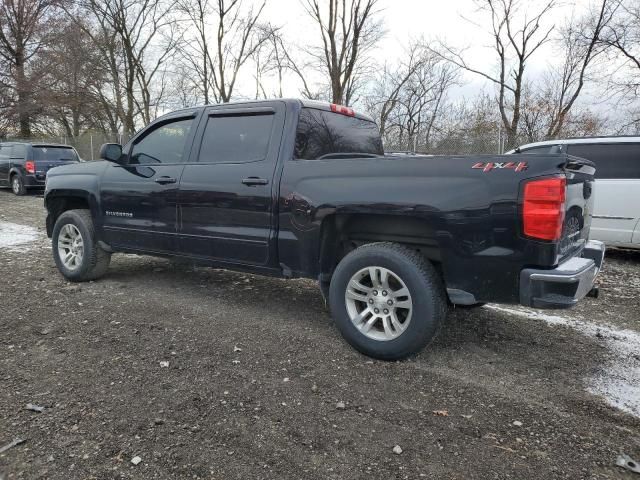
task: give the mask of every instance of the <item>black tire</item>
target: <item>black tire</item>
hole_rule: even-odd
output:
[[[12,175],[10,183],[11,183],[11,188],[14,194],[18,196],[24,196],[27,192],[22,176],[17,173]]]
[[[399,360],[410,356],[420,351],[434,339],[447,313],[447,306],[445,290],[441,278],[431,263],[416,251],[402,245],[391,243],[375,243],[363,246],[353,251],[344,257],[337,267],[332,278],[330,288],[330,306],[333,318],[346,341],[363,354],[382,360]],[[377,340],[364,335],[352,322],[348,312],[345,296],[347,286],[354,275],[362,269],[373,266],[385,268],[391,271],[403,281],[412,296],[412,313],[411,320],[405,330],[396,338],[389,340]]]
[[[88,210],[80,209],[67,211],[60,215],[55,223],[52,235],[52,250],[55,263],[62,275],[69,280],[75,282],[81,282],[98,279],[105,274],[108,268],[110,262],[111,254],[101,248],[98,244],[95,233],[92,217]],[[80,233],[84,244],[83,258],[78,268],[71,270],[65,266],[60,256],[58,246],[58,241],[61,230],[66,224],[70,224],[76,227]]]

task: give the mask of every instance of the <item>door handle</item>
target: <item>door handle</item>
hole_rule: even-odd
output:
[[[162,185],[167,184],[173,184],[177,182],[178,181],[174,178],[166,176],[162,176],[162,177],[157,178],[156,177],[155,182]]]
[[[243,179],[242,182],[244,185],[251,186],[266,185],[268,184],[268,180],[263,178],[253,177],[250,177]]]

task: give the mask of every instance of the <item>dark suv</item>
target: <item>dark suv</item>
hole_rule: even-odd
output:
[[[66,145],[14,142],[0,143],[0,187],[10,187],[15,195],[24,195],[28,189],[35,188],[44,189],[47,172],[52,168],[63,165],[79,162],[79,156],[74,148]]]

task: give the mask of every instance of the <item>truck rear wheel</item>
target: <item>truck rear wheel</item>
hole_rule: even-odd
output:
[[[110,262],[110,254],[98,246],[91,214],[88,210],[79,209],[67,211],[60,215],[55,223],[52,236],[52,247],[55,263],[64,277],[73,282],[79,282],[97,279],[106,273]]]
[[[405,358],[419,351],[432,341],[446,315],[446,294],[440,277],[432,265],[419,253],[399,244],[389,243],[375,243],[360,247],[344,257],[335,270],[330,287],[330,305],[333,317],[344,338],[355,348],[366,355],[383,360],[395,360]]]

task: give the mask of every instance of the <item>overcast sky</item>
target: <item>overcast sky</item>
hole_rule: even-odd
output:
[[[412,38],[443,39],[450,45],[471,48],[467,53],[471,63],[478,66],[495,65],[495,57],[490,48],[485,48],[490,42],[487,33],[490,27],[489,18],[486,12],[479,12],[473,0],[380,0],[383,20],[387,34],[374,55],[381,64],[386,60],[391,62],[401,54],[402,48]],[[317,28],[305,14],[299,0],[270,0],[265,11],[265,19],[277,25],[282,25],[288,39],[303,44],[310,38],[318,38]],[[589,4],[589,0],[560,0],[561,6],[556,8],[554,14],[548,15],[549,20],[560,25],[573,14],[579,15],[585,12]],[[472,74],[465,74],[465,85],[452,92],[453,97],[472,96],[481,90],[490,88],[482,79]],[[534,57],[526,67],[532,75],[543,70],[554,58],[552,45],[548,45]],[[524,0],[523,5],[535,12],[544,3],[539,0]],[[285,94],[297,96],[297,88],[291,83],[287,83]]]

